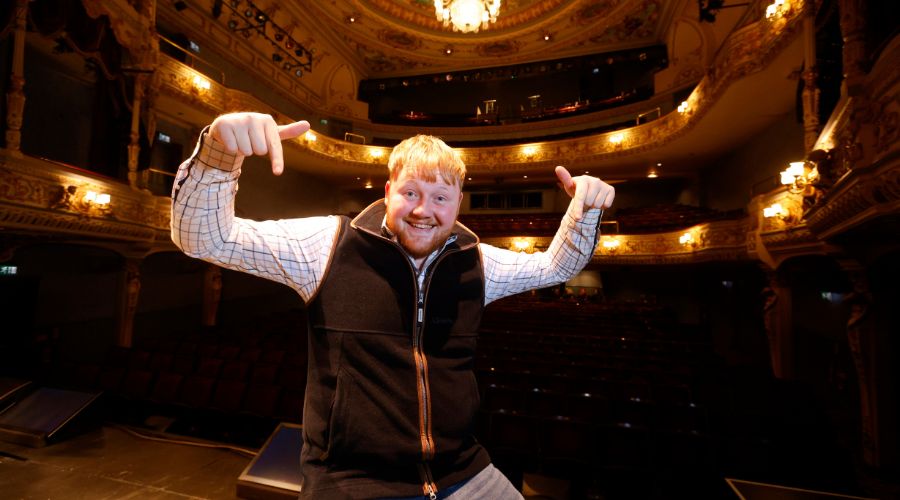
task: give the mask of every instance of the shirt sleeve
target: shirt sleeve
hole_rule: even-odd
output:
[[[503,249],[480,243],[485,280],[485,305],[495,300],[529,290],[551,286],[567,281],[579,273],[587,264],[593,256],[599,236],[599,226],[602,214],[601,209],[591,209],[585,212],[581,221],[576,221],[572,214],[573,208],[571,203],[558,230],[548,249],[544,252],[536,252],[531,254]]]
[[[284,284],[294,289],[306,302],[313,295],[320,283],[328,263],[339,226],[339,218],[330,216],[264,221],[257,221],[235,217],[234,206],[243,156],[228,153],[222,144],[208,136],[204,129],[193,155],[180,166],[175,178],[171,219],[171,234],[173,242],[186,254],[230,269],[245,272]]]

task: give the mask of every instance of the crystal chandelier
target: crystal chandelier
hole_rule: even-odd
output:
[[[453,30],[465,33],[474,33],[496,21],[500,8],[501,0],[434,0],[435,14],[445,27],[452,26]]]

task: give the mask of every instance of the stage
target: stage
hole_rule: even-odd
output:
[[[253,458],[231,450],[190,446],[144,439],[129,433],[128,429],[114,426],[103,426],[42,448],[32,448],[0,441],[0,489],[4,498],[29,499],[65,498],[70,499],[201,499],[236,499],[236,481]]]

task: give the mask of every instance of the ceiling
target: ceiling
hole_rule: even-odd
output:
[[[697,3],[693,0],[504,0],[496,23],[479,32],[466,34],[451,31],[435,18],[433,0],[365,0],[295,1],[253,0],[253,4],[300,43],[314,51],[312,74],[303,76],[300,83],[312,93],[326,94],[324,79],[342,65],[352,67],[356,80],[416,75],[542,61],[663,44],[669,46],[671,65],[679,64],[679,58],[696,57],[701,69],[695,80],[701,78],[730,34],[754,20],[765,5],[759,0],[720,11],[715,23],[697,23]],[[797,72],[802,63],[802,44],[799,36],[767,67],[751,73],[718,96],[714,109],[683,135],[658,147],[632,154],[606,158],[593,164],[579,164],[576,168],[616,179],[645,177],[648,166],[661,162],[672,174],[694,178],[698,171],[794,110],[796,104]],[[211,43],[222,44],[203,23],[225,24],[230,14],[227,9],[216,19],[210,14],[216,0],[189,0],[190,12],[196,13],[194,18],[174,10],[172,2],[158,2],[159,18]],[[350,183],[373,177],[371,165],[336,169],[325,159],[295,152],[288,164],[300,171]],[[690,25],[703,40],[702,48],[687,54],[677,54],[676,27]],[[264,63],[272,51],[270,44],[261,37],[242,38],[239,43],[252,45]],[[535,166],[523,165],[521,171],[535,181]],[[552,181],[552,167],[540,179]],[[242,0],[237,4],[245,9],[248,0]]]
[[[350,1],[296,2],[282,4],[285,12],[297,17],[306,16],[316,18],[318,31],[346,49],[342,52],[366,78],[374,78],[468,69],[503,64],[511,64],[606,52],[656,44],[662,39],[673,16],[678,1],[652,0],[509,0],[502,2],[498,21],[477,33],[459,33],[437,21],[432,0],[354,0]]]

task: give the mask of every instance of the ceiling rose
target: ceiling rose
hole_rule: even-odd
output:
[[[445,27],[452,26],[453,30],[465,33],[476,33],[482,28],[486,28],[491,23],[496,22],[502,0],[434,0],[435,14]]]

